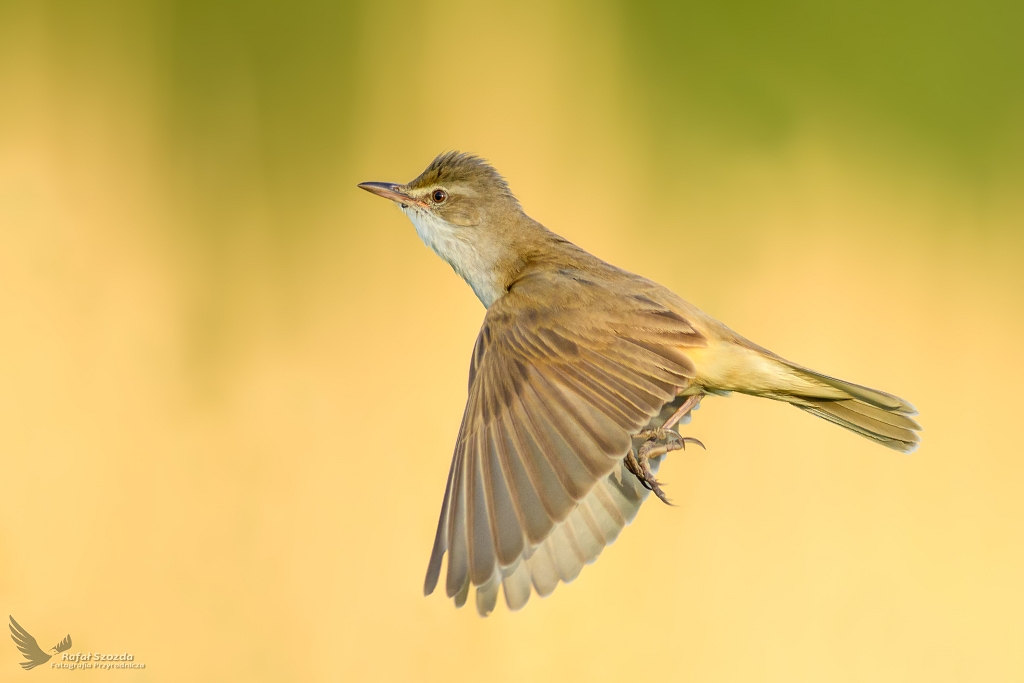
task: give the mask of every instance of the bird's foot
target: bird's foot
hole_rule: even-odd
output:
[[[651,458],[655,458],[675,450],[684,449],[687,442],[694,443],[704,448],[703,443],[692,437],[683,437],[671,429],[658,428],[640,432],[633,438],[644,439],[644,443],[640,447],[635,454],[632,448],[625,458],[625,464],[627,468],[640,482],[643,486],[654,493],[662,502],[671,505],[650,467],[649,462]]]
[[[670,448],[667,452],[685,447],[685,443],[695,443],[705,449],[704,445],[697,439],[692,437],[684,437],[674,430],[662,427],[663,428],[648,429],[638,433],[632,438],[641,439],[651,442],[665,441],[667,443],[678,444],[674,447]]]

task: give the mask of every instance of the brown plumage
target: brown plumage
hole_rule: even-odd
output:
[[[395,201],[412,220],[421,238],[468,282],[488,309],[472,355],[467,403],[454,454],[424,588],[430,594],[440,579],[443,556],[448,555],[445,591],[461,607],[474,585],[478,611],[484,616],[494,608],[500,585],[510,610],[522,608],[533,590],[545,597],[562,581],[572,581],[633,518],[651,487],[626,469],[625,457],[637,448],[639,432],[661,425],[686,396],[735,391],[784,401],[896,450],[909,453],[919,444],[913,406],[895,396],[825,376],[783,359],[749,341],[659,285],[605,263],[554,234],[525,215],[502,177],[485,162],[471,155],[450,153],[440,156],[410,184],[364,183],[360,187]]]

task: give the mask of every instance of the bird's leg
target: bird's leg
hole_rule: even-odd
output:
[[[661,427],[642,431],[633,436],[637,439],[645,439],[635,455],[632,448],[625,458],[625,466],[640,482],[646,488],[651,491],[666,504],[671,504],[662,490],[649,465],[649,460],[675,450],[684,449],[687,441],[705,447],[700,441],[692,437],[683,437],[671,428],[701,401],[703,394],[698,394],[687,398]]]
[[[688,397],[672,415],[666,421],[662,426],[662,429],[670,429],[676,425],[687,413],[698,406],[704,395],[702,392]]]
[[[671,440],[661,445],[657,445],[657,440],[651,439],[644,442],[640,447],[635,458],[636,471],[633,472],[643,486],[654,493],[664,503],[672,505],[661,488],[660,483],[656,478],[649,465],[649,459],[683,447],[681,441]]]
[[[650,453],[648,457],[655,457],[669,451],[685,448],[686,442],[691,442],[705,448],[702,442],[692,437],[683,437],[672,429],[683,417],[699,404],[704,395],[702,393],[688,397],[672,415],[658,428],[644,430],[636,434],[634,438],[650,441],[666,441],[675,445],[657,453]]]

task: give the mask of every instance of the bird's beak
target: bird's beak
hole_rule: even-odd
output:
[[[359,184],[358,187],[372,193],[400,204],[403,208],[409,205],[412,205],[424,208],[428,207],[426,203],[410,196],[405,192],[403,186],[395,183],[377,182],[365,182]]]

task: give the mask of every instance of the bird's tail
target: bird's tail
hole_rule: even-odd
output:
[[[913,452],[919,446],[921,425],[909,416],[918,413],[909,402],[890,394],[827,376],[788,362],[783,361],[792,369],[815,384],[821,384],[833,391],[821,391],[787,392],[777,397],[805,411],[839,425],[890,448],[906,453]],[[842,392],[843,397],[834,397],[834,391]]]
[[[743,339],[737,346],[733,346],[735,366],[743,370],[744,382],[727,382],[733,386],[719,386],[723,389],[733,390],[783,401],[895,450],[907,453],[914,451],[919,446],[921,426],[911,416],[918,413],[909,402],[890,394],[821,374],[786,360]]]

